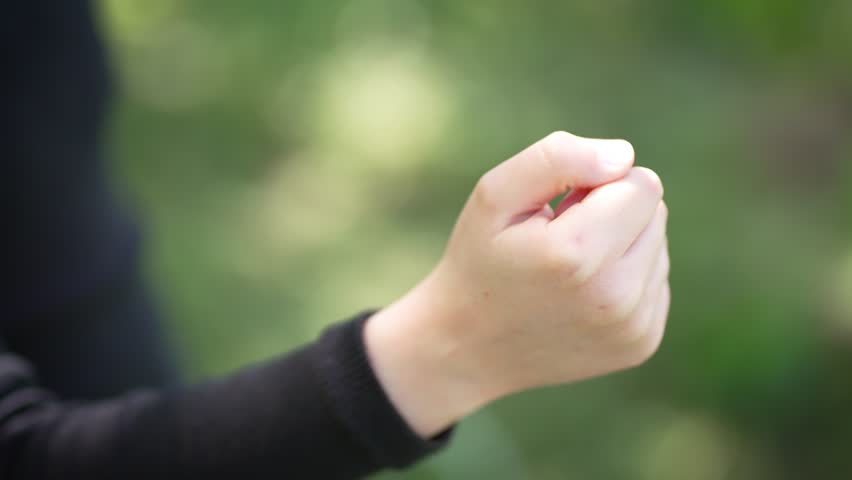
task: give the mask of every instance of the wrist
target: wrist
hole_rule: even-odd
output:
[[[412,429],[424,438],[433,436],[502,395],[484,384],[465,359],[466,348],[453,331],[463,325],[464,317],[462,309],[451,303],[448,292],[444,292],[433,274],[400,299],[372,316],[364,326],[364,340],[372,368],[391,401]]]

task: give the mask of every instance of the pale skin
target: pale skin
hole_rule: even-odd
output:
[[[421,437],[431,437],[473,412],[506,395],[542,386],[570,383],[638,366],[654,354],[662,339],[670,304],[669,263],[666,235],[667,212],[660,178],[652,170],[634,166],[633,146],[623,140],[588,139],[556,131],[483,175],[473,190],[456,223],[443,257],[428,276],[401,298],[369,319],[364,330],[364,340],[375,373],[398,412]],[[567,191],[571,191],[554,212],[548,202]]]

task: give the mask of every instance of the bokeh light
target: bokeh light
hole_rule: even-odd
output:
[[[146,267],[195,379],[226,372],[313,340],[323,327],[366,308],[387,305],[428,273],[441,254],[457,214],[478,177],[499,162],[555,129],[591,136],[628,138],[635,147],[638,163],[657,170],[665,182],[670,214],[673,304],[666,339],[655,358],[639,369],[576,385],[525,393],[502,401],[461,424],[454,446],[410,471],[377,477],[412,479],[753,479],[852,478],[848,449],[852,442],[852,252],[852,3],[846,0],[775,2],[768,0],[666,2],[658,0],[471,2],[410,0],[248,1],[202,0],[102,0],[102,22],[120,87],[108,137],[116,180],[137,203],[147,229]]]

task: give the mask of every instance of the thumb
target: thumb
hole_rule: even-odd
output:
[[[589,139],[562,132],[555,132],[490,170],[478,182],[475,193],[481,200],[480,204],[502,219],[507,220],[539,210],[554,198],[572,188],[594,188],[619,179],[627,174],[634,162],[634,152],[631,144],[624,140]]]

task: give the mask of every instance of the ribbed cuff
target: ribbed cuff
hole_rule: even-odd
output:
[[[397,411],[383,390],[370,365],[363,339],[363,325],[375,311],[368,311],[360,314],[347,322],[333,326],[325,331],[317,345],[315,363],[324,391],[335,413],[350,432],[370,453],[378,466],[399,468],[407,466],[446,445],[451,437],[452,428],[431,439],[425,440],[415,433]]]

